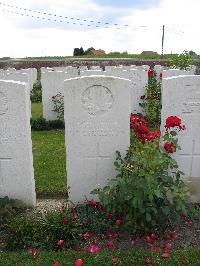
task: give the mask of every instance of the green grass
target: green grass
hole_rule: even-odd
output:
[[[34,167],[36,187],[36,191],[41,193],[42,192],[56,192],[54,193],[62,192],[67,192],[66,175],[66,166],[65,168],[66,163],[64,139],[64,131],[33,131],[32,134],[33,156],[34,162]]]
[[[33,259],[31,254],[25,253],[0,253],[0,265],[5,266],[52,266],[55,261],[59,262],[61,266],[70,266],[74,265],[74,261],[80,257],[83,261],[83,265],[86,266],[109,266],[113,265],[112,262],[112,258],[115,257],[119,258],[120,262],[116,265],[123,265],[125,266],[134,265],[138,266],[149,265],[177,266],[181,265],[194,266],[198,266],[200,259],[200,254],[199,249],[195,248],[184,249],[171,252],[171,257],[166,259],[160,258],[161,252],[139,251],[121,251],[109,252],[105,250],[96,254],[91,254],[81,253],[73,251],[45,252],[40,252],[38,258]],[[153,264],[146,264],[144,261],[145,257],[149,257],[152,258]]]
[[[42,103],[33,103],[31,104],[32,114],[32,118],[35,119],[41,117],[42,117],[43,114]]]

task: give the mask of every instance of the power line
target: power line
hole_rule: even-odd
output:
[[[132,27],[131,25],[127,24],[121,25],[117,23],[111,24],[113,23],[107,22],[97,21],[93,20],[77,18],[73,17],[64,16],[53,13],[44,12],[30,9],[19,7],[14,5],[10,5],[2,2],[0,2],[0,5],[10,8],[14,8],[15,9],[20,10],[20,12],[28,12],[40,14],[40,15],[45,16],[56,17],[53,19],[51,18],[50,20],[49,18],[46,20],[58,22],[58,18],[63,20],[59,20],[59,22],[64,23],[66,19],[68,20],[81,22],[83,22],[78,24],[81,26],[85,26],[84,22],[85,23],[99,24],[94,27],[98,28],[103,27],[108,28],[113,27],[117,29],[128,28]],[[150,26],[143,25],[137,25],[139,26],[134,26],[134,28],[129,29],[131,30],[135,30],[138,28],[147,28]],[[24,13],[14,12],[13,13],[21,15],[29,16],[30,15],[25,15]],[[72,22],[73,23],[68,22],[68,23],[76,25],[78,23]],[[32,17],[39,19],[41,17],[37,17],[31,16]],[[88,24],[86,26],[90,27],[93,25]],[[10,9],[6,12],[11,13]],[[44,19],[44,18],[45,17],[41,18]]]

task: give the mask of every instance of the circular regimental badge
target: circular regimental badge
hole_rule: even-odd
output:
[[[114,99],[112,93],[108,88],[101,85],[93,85],[85,90],[82,94],[82,107],[87,111],[89,115],[94,116],[99,116],[104,114],[110,111],[113,105]]]
[[[8,109],[8,103],[7,98],[3,92],[0,92],[0,115],[4,115],[7,111]]]

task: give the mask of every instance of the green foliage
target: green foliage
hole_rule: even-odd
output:
[[[41,117],[35,119],[31,118],[31,127],[32,131],[42,131],[47,130],[60,129],[64,129],[65,127],[64,121],[60,120],[51,120],[47,121],[47,120]]]
[[[49,130],[49,122],[45,119],[41,117],[40,118],[32,119],[31,117],[31,129],[36,131]]]
[[[53,110],[51,111],[54,111],[56,113],[58,121],[59,120],[64,120],[64,96],[60,93],[56,94],[58,95],[52,96],[53,106]]]
[[[54,129],[65,129],[65,125],[63,120],[50,120],[48,121],[49,125],[49,129],[53,130]]]
[[[84,50],[81,46],[81,48],[74,48],[73,56],[83,56],[84,54]]]
[[[19,200],[15,199],[10,199],[7,197],[3,197],[5,198],[0,198],[0,230],[8,220],[9,218],[10,220],[12,216],[13,218],[16,214],[21,212],[24,211],[25,207],[26,207],[24,203]]]
[[[90,55],[90,52],[95,48],[91,47],[89,48],[86,50],[85,49],[84,55]]]
[[[172,59],[170,60],[171,62],[172,67],[174,68],[178,68],[182,70],[188,70],[191,64],[191,57],[190,53],[186,50],[184,50],[183,53],[177,55],[173,55]]]
[[[157,77],[155,70],[154,72],[153,70],[151,78],[150,76],[148,80],[148,84],[146,87],[146,91],[145,95],[141,97],[142,102],[140,104],[144,112],[146,120],[151,127],[158,128],[160,127],[161,119],[161,82],[159,81],[159,77]]]
[[[34,83],[33,88],[33,90],[31,92],[31,102],[33,103],[37,103],[42,102],[42,93],[41,84],[40,80],[38,80]]]
[[[124,225],[134,231],[149,230],[155,227],[159,227],[161,229],[169,223],[175,220],[179,221],[180,220],[178,212],[182,211],[186,212],[185,204],[187,188],[180,178],[182,173],[178,169],[176,161],[166,154],[162,148],[158,148],[159,144],[159,140],[152,142],[147,142],[143,144],[137,140],[133,135],[131,138],[131,145],[128,150],[124,159],[121,156],[119,152],[117,152],[117,158],[115,164],[116,169],[118,173],[116,177],[111,179],[106,186],[102,189],[95,191],[98,195],[101,203],[106,207],[108,211],[114,211],[118,213],[122,212],[125,216],[124,221]],[[169,132],[164,138],[168,140],[173,138]]]
[[[25,249],[31,246],[31,247],[44,249],[57,250],[59,249],[57,242],[59,240],[65,240],[61,248],[77,248],[81,246],[81,241],[84,245],[83,238],[83,233],[87,232],[91,229],[94,234],[102,233],[111,228],[108,221],[100,210],[99,210],[94,206],[85,205],[81,206],[78,206],[74,209],[64,210],[59,212],[55,211],[50,212],[41,217],[35,215],[23,216],[18,216],[8,221],[5,227],[7,250]]]

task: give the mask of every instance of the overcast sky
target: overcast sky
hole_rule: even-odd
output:
[[[152,50],[161,53],[161,47],[162,25],[166,24],[164,53],[181,52],[185,49],[194,51],[199,54],[200,52],[200,43],[199,20],[200,0],[92,0],[5,0],[0,0],[0,57],[8,56],[14,57],[59,55],[58,56],[72,55],[74,47],[82,47],[85,49],[92,47],[105,50],[107,52],[116,51],[134,53],[140,53],[144,50]]]

